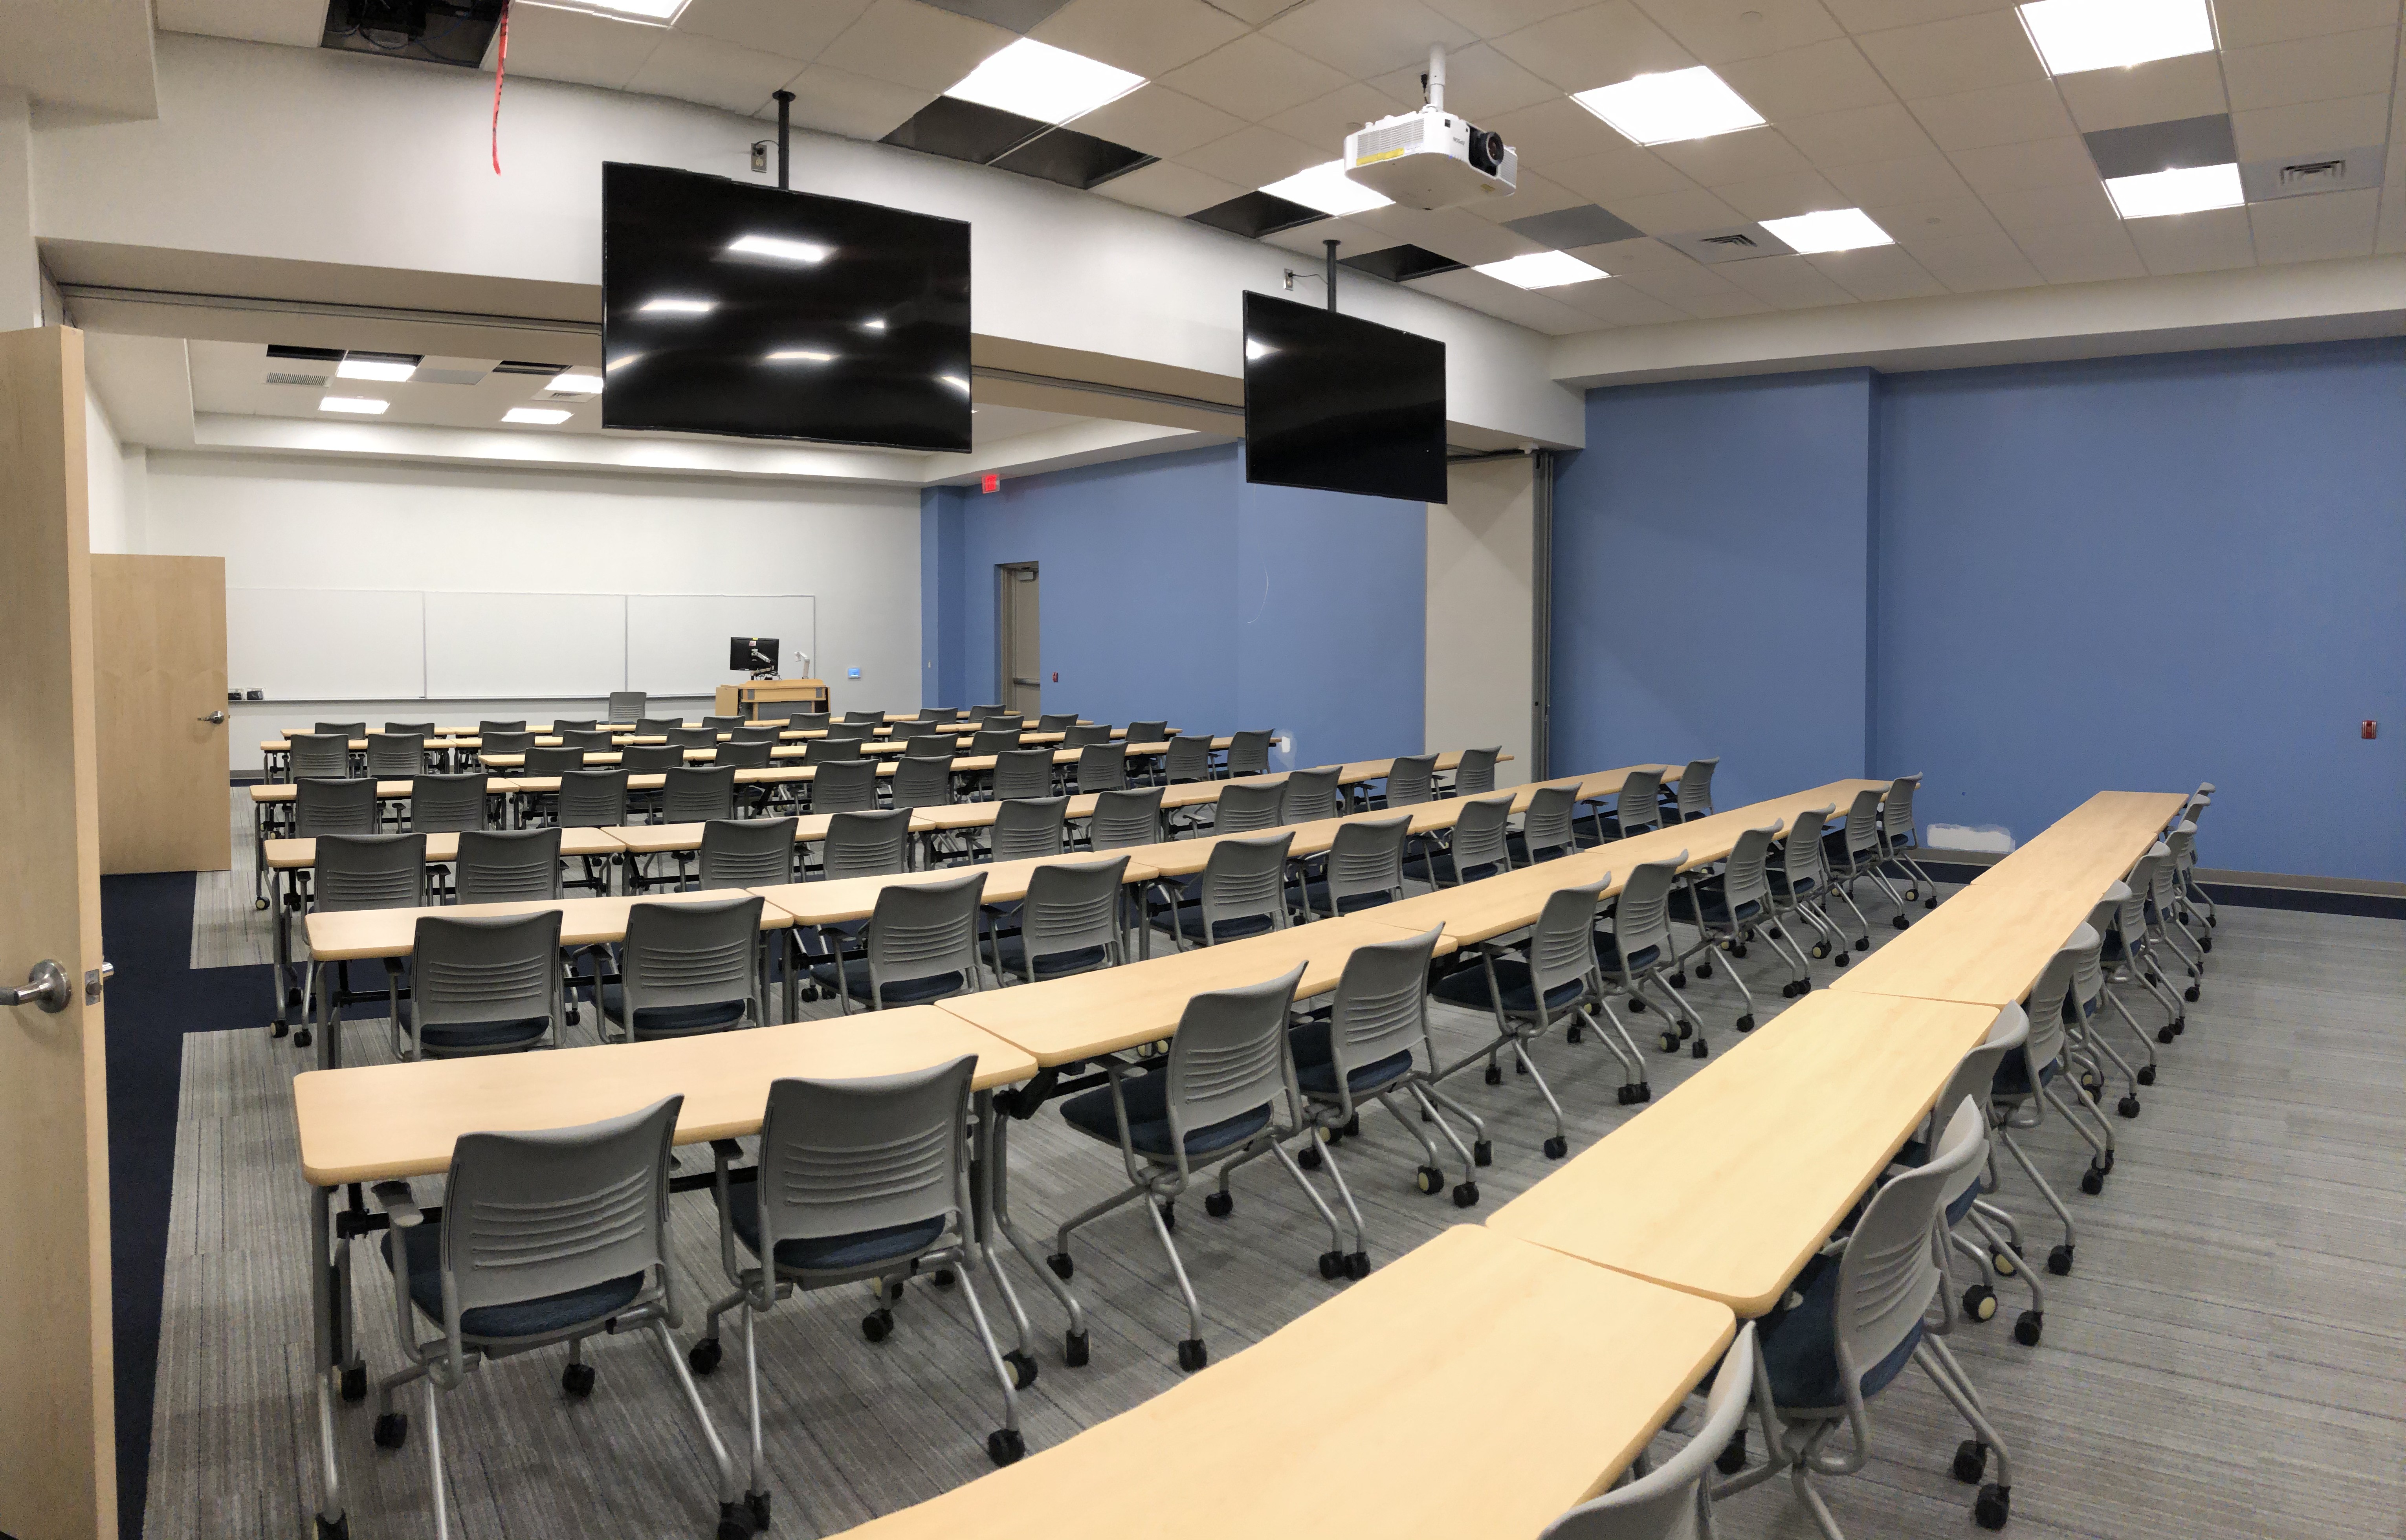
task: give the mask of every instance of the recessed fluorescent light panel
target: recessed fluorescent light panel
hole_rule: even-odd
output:
[[[826,246],[791,239],[755,234],[748,234],[736,240],[727,248],[730,254],[756,256],[780,261],[810,264],[825,261],[831,249]]]
[[[1766,121],[1708,67],[1697,66],[1683,70],[1645,75],[1613,85],[1573,94],[1572,98],[1635,143],[1651,145],[1702,138],[1763,125]]]
[[[1547,251],[1522,255],[1498,261],[1476,265],[1475,271],[1527,290],[1550,288],[1607,277],[1606,272],[1560,251]]]
[[[1796,217],[1761,220],[1762,226],[1796,252],[1803,254],[1831,253],[1893,244],[1893,238],[1860,208],[1813,212]]]
[[[1342,161],[1329,161],[1262,188],[1258,191],[1338,218],[1389,205],[1393,201],[1346,177]]]
[[[389,403],[380,399],[337,396],[322,397],[318,407],[322,411],[361,415],[381,415],[389,409]]]
[[[836,355],[830,352],[800,349],[787,349],[770,352],[764,356],[769,361],[783,362],[826,362],[834,360]]]
[[[347,355],[337,366],[336,375],[341,378],[392,383],[408,381],[416,372],[418,360],[405,356]]]
[[[568,394],[598,394],[602,389],[603,381],[600,375],[587,373],[568,372],[554,376],[545,388],[550,392]]]
[[[676,298],[658,298],[647,302],[639,307],[640,312],[653,314],[676,314],[701,315],[708,314],[715,308],[715,302],[699,299]]]
[[[2120,217],[2126,220],[2240,206],[2245,202],[2239,165],[2231,163],[2172,170],[2105,179],[2104,185]]]
[[[1051,124],[1066,123],[1124,95],[1144,83],[1143,78],[1088,58],[1022,36],[988,58],[943,94]]]
[[[552,8],[581,11],[606,18],[665,26],[672,23],[686,7],[688,0],[523,0],[528,4]]]
[[[568,419],[572,415],[568,410],[530,407],[516,407],[507,411],[502,419],[503,423],[533,425],[556,425]]]
[[[2213,20],[2205,0],[2033,0],[2017,7],[2022,22],[2049,74],[2058,77],[2215,50],[2216,43]]]

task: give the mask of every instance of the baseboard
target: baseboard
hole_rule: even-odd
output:
[[[2200,868],[2194,875],[2216,904],[2406,920],[2406,883],[2398,883]],[[1916,851],[1916,861],[1942,883],[1970,883],[2003,857],[1993,853],[1949,850]]]

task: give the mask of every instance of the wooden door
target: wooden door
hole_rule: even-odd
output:
[[[108,1202],[94,703],[90,614],[82,334],[54,328],[0,333],[0,984],[13,985],[46,960],[64,972],[57,1011],[35,1002],[0,1007],[0,1532],[33,1539],[117,1534]]]
[[[1041,713],[1040,635],[1038,565],[1032,562],[999,565],[998,570],[998,699],[1009,709],[1020,712],[1032,720]]]
[[[225,699],[226,667],[224,561],[215,557],[96,555],[92,557],[92,624],[99,753],[101,869],[104,874],[227,869],[231,863]]]

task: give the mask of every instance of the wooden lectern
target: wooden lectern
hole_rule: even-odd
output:
[[[740,715],[748,720],[757,717],[758,706],[774,703],[792,703],[810,713],[824,713],[828,710],[828,687],[823,680],[813,678],[754,681],[716,686],[715,711],[718,715]]]

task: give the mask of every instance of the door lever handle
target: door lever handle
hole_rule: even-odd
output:
[[[220,708],[207,715],[197,718],[199,722],[213,725],[222,725],[226,720],[226,714]]]
[[[67,974],[55,960],[47,959],[35,965],[29,972],[27,983],[22,987],[0,989],[0,1005],[14,1006],[36,1004],[47,1013],[57,1013],[65,1010],[71,1000],[72,987]]]

